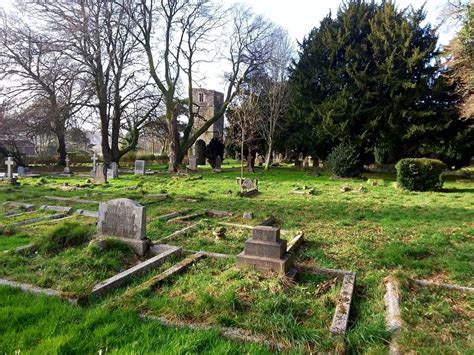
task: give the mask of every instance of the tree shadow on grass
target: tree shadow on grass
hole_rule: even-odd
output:
[[[466,193],[473,194],[474,192],[474,188],[444,188],[440,190],[440,192],[445,193]]]

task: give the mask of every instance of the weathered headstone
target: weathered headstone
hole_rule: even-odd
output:
[[[118,178],[119,174],[118,164],[116,162],[112,162],[110,165],[110,169],[107,169],[107,178],[110,179],[114,179]]]
[[[135,161],[135,165],[134,174],[137,175],[145,175],[145,161],[143,160],[137,160]]]
[[[18,176],[25,176],[26,174],[26,168],[22,166],[18,166],[17,168],[17,172]]]
[[[188,169],[192,171],[197,171],[198,167],[197,166],[197,157],[194,155],[190,155],[188,159],[189,161],[188,165]]]
[[[65,158],[66,166],[64,169],[64,174],[68,174],[68,175],[72,174],[72,172],[69,165],[70,161],[69,157],[70,156],[66,155],[66,160]]]
[[[94,176],[95,176],[95,174],[97,166],[97,157],[95,153],[94,153],[92,157],[93,167],[91,171],[91,175]]]
[[[312,156],[309,156],[308,159],[308,166],[309,168],[313,168],[314,166],[314,162]]]
[[[283,160],[283,156],[280,152],[278,155],[278,163],[281,163]]]
[[[298,157],[299,162],[300,161],[303,161],[304,157],[303,153],[301,152]]]
[[[303,163],[303,169],[308,169],[309,167],[309,158],[308,156],[304,158]]]
[[[97,164],[96,167],[94,177],[94,181],[103,183],[107,182],[107,168],[102,164]]]
[[[123,241],[127,244],[139,255],[143,256],[148,250],[150,244],[146,236],[146,216],[145,207],[131,200],[123,198],[120,198],[99,204],[99,217],[97,227],[97,231],[98,237],[109,237]]]
[[[267,226],[255,226],[252,231],[252,237],[245,242],[245,250],[237,256],[237,266],[249,265],[254,266],[257,270],[268,271],[275,271],[285,273],[290,269],[293,260],[290,254],[286,253],[287,241],[280,239],[280,229],[275,227]]]
[[[172,173],[175,171],[174,165],[175,167],[176,158],[174,152],[170,152],[169,157],[169,161],[168,170],[171,174]]]
[[[254,180],[249,178],[245,178],[241,179],[242,178],[237,178],[237,182],[239,183],[240,187],[240,195],[243,196],[248,196],[253,195],[258,193],[258,180],[256,179]]]

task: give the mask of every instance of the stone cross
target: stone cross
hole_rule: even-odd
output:
[[[13,170],[12,168],[14,164],[12,157],[8,157],[8,158],[5,162],[5,163],[7,166],[7,178],[13,178]]]
[[[70,174],[71,172],[69,165],[70,161],[69,157],[70,156],[66,155],[66,160],[65,158],[66,166],[64,170],[65,175],[66,174]]]

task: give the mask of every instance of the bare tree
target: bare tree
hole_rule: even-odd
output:
[[[243,178],[244,172],[244,147],[247,146],[247,171],[254,172],[254,161],[255,149],[260,136],[258,128],[258,122],[261,118],[258,103],[258,96],[255,94],[248,91],[241,90],[241,94],[237,96],[229,108],[228,117],[230,127],[230,131],[228,137],[235,145],[240,145],[241,167],[241,178]]]
[[[289,104],[290,95],[289,86],[287,80],[287,72],[293,53],[293,47],[286,31],[280,29],[275,31],[271,47],[271,59],[264,67],[264,72],[259,81],[260,91],[259,104],[261,119],[257,120],[258,127],[261,135],[267,145],[267,149],[265,161],[265,170],[269,170],[274,144],[274,138],[280,128],[280,124],[287,109]]]
[[[243,7],[236,7],[231,11],[228,50],[226,60],[230,63],[231,71],[226,74],[227,88],[222,109],[193,132],[193,126],[196,114],[193,110],[192,88],[194,84],[193,73],[200,60],[195,54],[205,49],[210,34],[220,23],[222,14],[211,0],[143,0],[137,1],[129,0],[127,8],[128,13],[141,32],[137,39],[142,45],[147,55],[149,70],[154,82],[163,95],[166,109],[165,115],[169,128],[171,150],[176,158],[173,166],[176,170],[187,151],[210,126],[222,117],[248,75],[257,67],[268,60],[267,44],[271,37],[272,24]],[[189,120],[181,138],[178,126],[178,115],[182,112],[181,101],[178,96],[180,81],[183,74],[187,76],[189,115]],[[154,53],[160,53],[159,61]],[[162,26],[156,25],[162,22]]]
[[[37,7],[41,19],[46,22],[49,30],[67,49],[66,54],[77,63],[84,72],[94,91],[94,100],[89,106],[96,110],[99,115],[102,152],[106,163],[118,162],[123,155],[136,148],[140,134],[147,121],[161,103],[161,95],[154,91],[143,72],[142,61],[138,46],[135,23],[128,15],[123,5],[124,1],[82,0],[51,2],[38,2]]]
[[[0,31],[0,80],[9,80],[11,84],[3,90],[2,95],[7,101],[14,100],[18,106],[41,105],[45,110],[41,122],[47,126],[57,139],[58,165],[65,165],[66,151],[65,133],[72,118],[79,111],[82,106],[81,102],[87,101],[88,93],[88,88],[81,79],[78,67],[71,64],[70,60],[63,52],[63,47],[58,43],[45,36],[16,17],[10,18],[4,14],[2,20]]]

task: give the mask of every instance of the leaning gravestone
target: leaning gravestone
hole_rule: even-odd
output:
[[[135,161],[135,165],[134,174],[137,175],[145,175],[145,161],[143,160],[137,160]]]
[[[97,164],[94,174],[94,181],[96,182],[103,183],[107,182],[107,168],[102,164]]]
[[[275,271],[285,273],[290,269],[293,259],[290,254],[286,253],[287,241],[280,239],[280,230],[281,229],[269,226],[255,226],[252,231],[252,237],[245,242],[245,250],[237,256],[237,266],[249,265],[254,267],[258,270],[267,271]]]
[[[149,241],[146,237],[146,218],[145,207],[131,200],[123,198],[120,198],[99,204],[99,214],[97,228],[98,237],[107,237],[119,240],[129,245],[137,254],[141,256],[145,255],[149,247]]]

